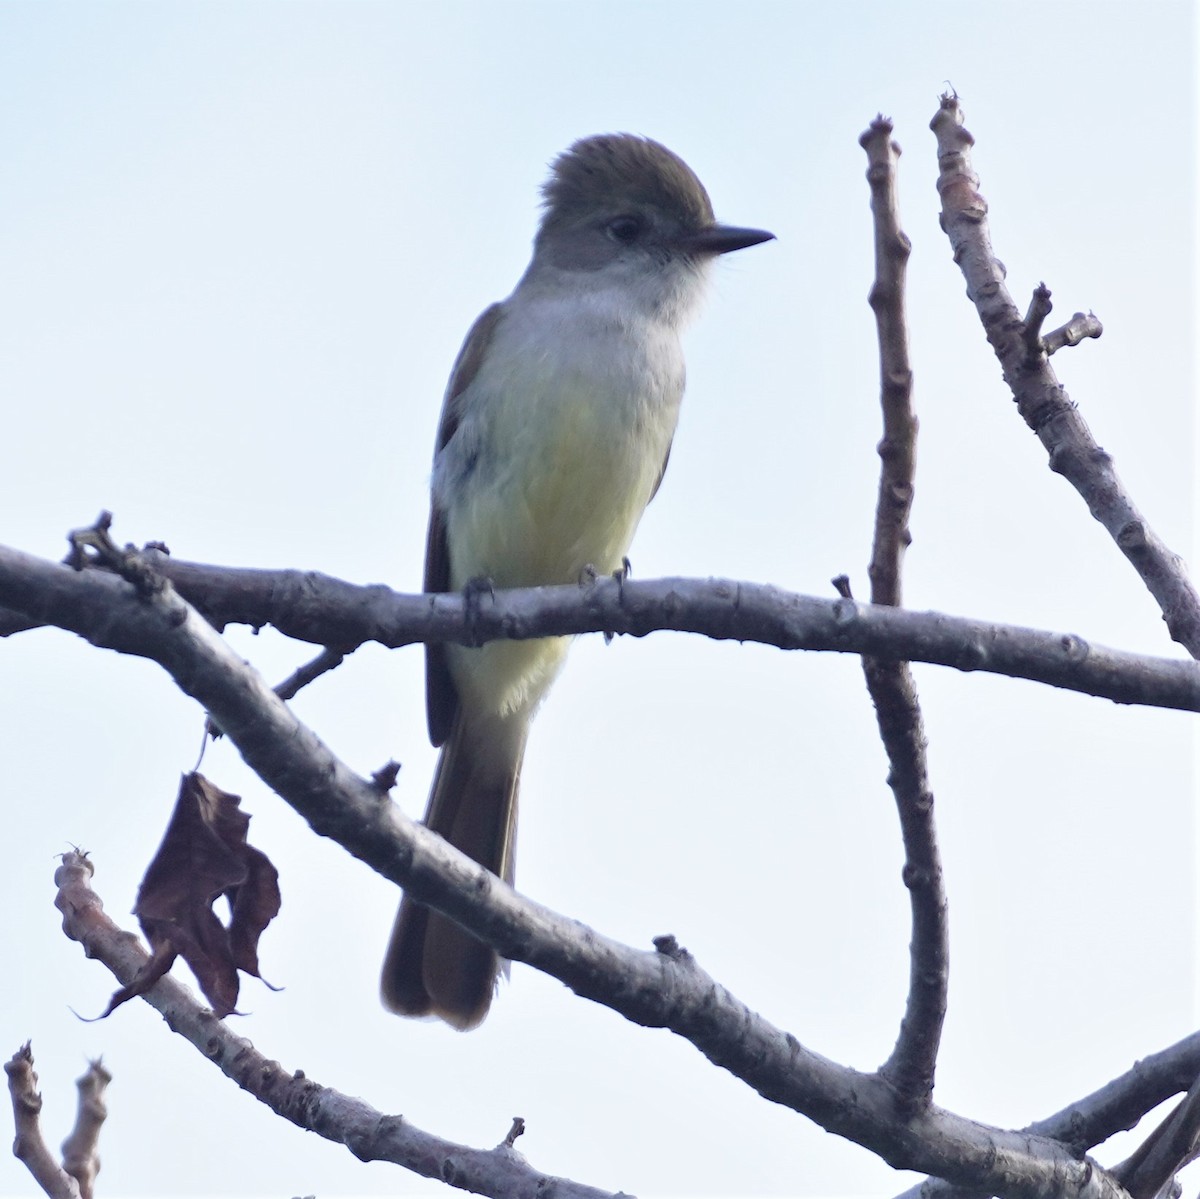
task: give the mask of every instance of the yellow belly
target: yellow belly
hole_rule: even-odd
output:
[[[660,473],[673,427],[647,430],[643,422],[624,427],[604,407],[586,402],[566,402],[558,394],[521,427],[505,428],[502,418],[490,432],[509,447],[490,475],[447,515],[452,587],[460,590],[472,578],[488,577],[499,588],[577,583],[588,567],[603,575],[619,568]],[[453,648],[449,661],[462,701],[472,707],[508,715],[535,706],[552,682],[570,645],[568,637],[521,642],[499,642],[477,649]]]

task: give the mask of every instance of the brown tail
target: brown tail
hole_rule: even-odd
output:
[[[468,725],[460,714],[440,756],[425,819],[427,826],[488,870],[513,883],[518,783],[525,742],[525,720]],[[498,955],[447,917],[403,897],[384,962],[381,983],[382,1002],[390,1011],[409,1016],[435,1015],[464,1032],[478,1025],[488,1012],[500,966]]]

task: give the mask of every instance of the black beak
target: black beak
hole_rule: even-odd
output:
[[[774,239],[775,234],[759,229],[714,224],[700,230],[680,236],[676,244],[685,251],[703,255],[718,255],[742,249]]]

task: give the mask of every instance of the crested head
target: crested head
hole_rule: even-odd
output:
[[[678,325],[697,304],[709,266],[716,256],[770,239],[772,235],[764,231],[717,224],[706,189],[683,160],[654,140],[626,134],[598,135],[578,141],[556,159],[542,193],[545,209],[535,240],[533,259],[519,287],[530,289],[585,289],[594,294],[620,292],[623,304],[659,315]]]
[[[540,231],[570,226],[593,217],[600,212],[618,213],[654,210],[670,218],[682,230],[693,231],[713,224],[713,209],[706,190],[690,167],[677,155],[656,141],[629,134],[606,134],[580,139],[552,163],[552,174],[542,188],[545,210]]]

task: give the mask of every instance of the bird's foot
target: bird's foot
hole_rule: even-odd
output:
[[[468,628],[472,633],[471,644],[477,646],[481,644],[475,632],[481,610],[481,600],[485,594],[494,600],[495,592],[495,583],[489,576],[478,576],[468,580],[462,591],[464,600],[466,621]]]

